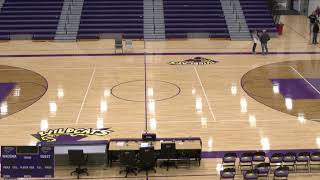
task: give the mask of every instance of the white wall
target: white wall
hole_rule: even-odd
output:
[[[320,0],[309,0],[309,1],[308,15],[310,15],[317,7],[318,5],[320,8]]]

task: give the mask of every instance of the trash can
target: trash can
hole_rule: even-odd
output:
[[[276,28],[279,35],[282,35],[283,31],[284,24],[280,23],[276,25]]]

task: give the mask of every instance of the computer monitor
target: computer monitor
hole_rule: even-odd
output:
[[[152,146],[148,143],[141,143],[140,146],[140,148],[146,148]]]
[[[156,134],[152,133],[145,133],[143,134],[142,135],[142,140],[145,141],[156,141]]]

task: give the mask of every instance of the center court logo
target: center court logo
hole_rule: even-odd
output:
[[[76,141],[86,137],[94,135],[97,136],[105,136],[113,132],[114,131],[109,128],[102,128],[98,129],[90,128],[60,128],[56,129],[51,129],[44,131],[39,131],[38,133],[33,135],[37,139],[42,142],[47,142],[66,141]]]
[[[167,63],[170,65],[204,65],[215,64],[219,62],[217,61],[201,57],[194,57],[194,58],[181,61],[171,61]]]

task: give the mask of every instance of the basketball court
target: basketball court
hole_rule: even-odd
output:
[[[89,136],[84,140],[99,140],[126,137],[136,138],[146,131],[156,133],[158,137],[202,137],[202,150],[207,152],[218,151],[310,149],[320,148],[320,115],[319,110],[320,100],[320,57],[319,46],[314,46],[309,43],[307,18],[300,16],[285,16],[282,21],[285,25],[284,35],[272,40],[269,46],[270,55],[264,56],[258,54],[254,55],[250,53],[252,42],[242,41],[195,39],[144,42],[134,40],[132,49],[126,49],[124,53],[114,54],[113,40],[81,41],[74,43],[36,42],[24,41],[10,41],[0,43],[0,77],[3,90],[0,120],[0,141],[2,145],[36,145],[38,140],[31,135],[50,129],[67,128],[110,128],[111,132],[106,136]],[[220,159],[205,159],[200,167],[193,167],[189,170],[177,170],[173,172],[159,171],[152,179],[219,179],[218,174]],[[119,179],[118,169],[102,169],[98,167],[90,173],[95,179],[115,178]],[[171,65],[170,63],[199,58],[216,61],[216,63],[200,64]],[[318,173],[306,174],[298,174],[291,175],[289,179],[319,179]],[[69,178],[69,169],[57,167],[56,174],[57,178]],[[146,179],[141,175],[135,179]]]

